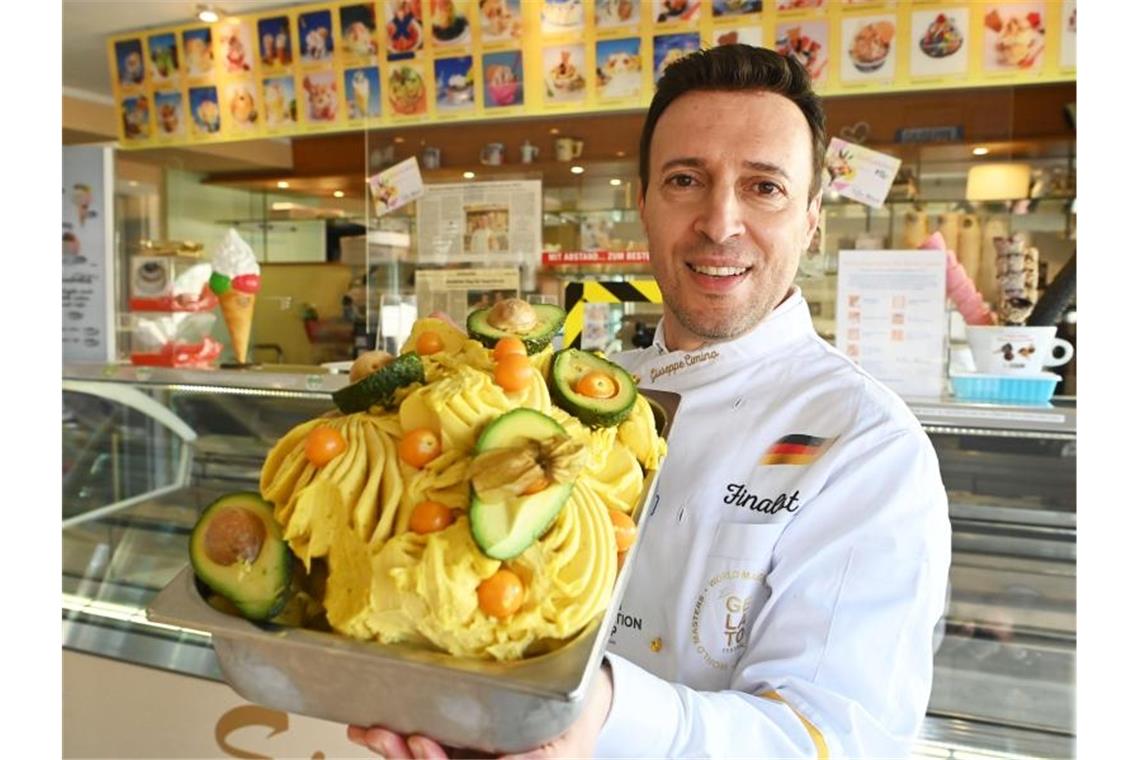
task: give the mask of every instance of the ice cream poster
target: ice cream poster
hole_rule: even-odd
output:
[[[636,37],[621,39],[597,41],[596,54],[597,67],[596,71],[598,96],[604,98],[631,98],[639,96],[642,88],[642,74],[641,39]]]
[[[470,111],[474,109],[475,101],[474,72],[474,59],[470,56],[462,56],[454,58],[437,59],[435,63],[436,101],[437,113],[457,111]]]
[[[376,216],[381,216],[399,208],[423,196],[424,186],[417,160],[413,157],[396,164],[370,177],[368,181]]]
[[[368,118],[376,118],[381,115],[380,88],[380,71],[375,65],[366,67],[346,69],[344,73],[344,91],[347,97],[348,109],[348,119],[357,120]]]
[[[844,19],[842,25],[842,50],[840,54],[840,79],[846,83],[859,83],[869,81],[894,81],[898,44],[896,19],[894,15],[876,16],[866,16]]]
[[[878,209],[882,206],[889,192],[901,164],[900,159],[833,137],[830,142],[825,157],[825,165],[831,179],[828,189],[845,197]]]
[[[113,214],[106,204],[113,187],[113,149],[88,146],[63,146],[62,226],[62,348],[64,361],[106,361],[115,359],[113,320],[114,279],[109,277],[113,235],[112,226]]]

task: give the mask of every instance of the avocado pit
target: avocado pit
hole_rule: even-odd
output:
[[[266,539],[267,533],[263,521],[249,510],[239,506],[226,509],[214,517],[207,527],[203,546],[205,553],[210,560],[218,565],[229,566],[241,561],[251,564],[256,560]]]

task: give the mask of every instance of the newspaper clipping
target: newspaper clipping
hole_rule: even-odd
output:
[[[541,253],[541,182],[536,180],[508,181],[428,185],[417,205],[417,226],[420,243],[418,257],[421,262],[439,264],[466,263],[506,266],[518,266],[526,262],[538,266]]]

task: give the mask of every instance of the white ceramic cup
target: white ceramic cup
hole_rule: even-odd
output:
[[[1039,374],[1043,368],[1063,365],[1073,357],[1074,349],[1069,341],[1055,337],[1056,327],[984,326],[966,326],[967,338],[978,372],[985,374]],[[1061,352],[1059,357],[1055,353],[1059,348]]]
[[[583,141],[577,139],[564,137],[555,140],[555,145],[556,159],[561,162],[567,162],[572,160],[581,156],[584,145]]]
[[[502,165],[505,153],[505,148],[503,144],[495,142],[484,145],[480,155],[480,160],[483,165]]]

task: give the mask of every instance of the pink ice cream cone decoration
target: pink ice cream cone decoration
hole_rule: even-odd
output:
[[[984,300],[980,292],[953,251],[947,250],[945,241],[941,233],[936,231],[932,234],[920,245],[920,249],[931,250],[940,250],[946,252],[946,281],[947,295],[954,303],[967,325],[980,326],[988,326],[996,324],[996,317]]]

